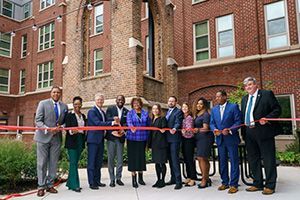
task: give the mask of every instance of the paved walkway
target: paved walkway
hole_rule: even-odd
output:
[[[71,191],[66,188],[65,183],[61,185],[57,188],[59,192],[58,194],[50,194],[48,193],[42,198],[37,197],[36,194],[24,197],[17,197],[12,199],[19,200],[33,200],[37,199],[54,200],[117,200],[157,200],[161,199],[166,200],[183,200],[187,199],[194,200],[213,200],[218,199],[223,200],[227,199],[234,200],[262,200],[266,199],[279,200],[295,200],[300,198],[300,167],[278,167],[278,181],[276,193],[274,195],[268,196],[262,195],[261,192],[250,193],[245,191],[246,186],[240,181],[241,186],[239,188],[240,192],[230,195],[225,191],[216,191],[220,183],[219,175],[212,176],[213,186],[205,189],[200,190],[196,187],[183,187],[180,191],[175,191],[172,186],[167,186],[161,189],[153,188],[150,186],[155,182],[156,177],[153,163],[147,166],[147,171],[144,175],[144,179],[147,185],[145,186],[141,186],[137,189],[132,188],[131,183],[131,176],[126,167],[124,170],[122,179],[126,186],[117,186],[114,188],[108,187],[109,181],[107,168],[102,168],[102,182],[107,184],[106,188],[101,188],[95,191],[88,188],[86,170],[81,168],[80,173],[82,192],[78,193]],[[166,180],[169,180],[168,175]]]

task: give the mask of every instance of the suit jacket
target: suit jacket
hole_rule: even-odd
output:
[[[83,138],[81,146],[83,149],[85,146],[85,131],[84,134],[80,133],[71,135],[70,132],[71,131],[66,131],[66,137],[65,144],[65,148],[74,149],[78,148],[78,141],[77,141],[79,137],[81,137]],[[66,115],[65,122],[66,127],[78,127],[78,124],[77,119],[75,113],[69,113]],[[83,113],[82,116],[85,123],[85,127],[86,125],[86,117]]]
[[[118,117],[118,110],[117,106],[110,106],[106,111],[106,116],[109,122],[110,121],[114,121],[114,119],[113,119],[115,116]],[[125,142],[125,135],[124,135],[121,137],[114,137],[116,136],[112,135],[112,131],[107,131],[106,138],[108,140],[114,140],[119,139],[120,142],[123,143]],[[121,126],[126,126],[126,122],[128,110],[127,108],[123,107],[121,118],[120,120]]]
[[[87,122],[88,126],[111,126],[112,122],[111,121],[107,121],[105,113],[103,111],[104,118],[105,116],[104,122],[100,112],[96,106],[95,106],[89,110],[88,113],[88,117]],[[87,132],[87,143],[100,144],[102,141],[103,143],[105,131],[103,130],[90,130],[88,131]]]
[[[58,121],[57,123],[56,120],[56,116],[54,110],[54,105],[52,99],[50,99],[52,98],[40,101],[36,111],[35,123],[37,128],[47,128],[56,127],[58,122],[59,125],[64,125],[65,121],[65,117],[68,111],[68,109],[67,105],[59,101],[60,113]],[[41,143],[49,143],[53,136],[53,134],[48,131],[40,130],[36,130],[35,133],[34,140]],[[57,133],[61,140],[62,135],[61,131],[60,133]]]
[[[183,115],[183,114],[181,110],[176,107],[175,107],[171,113],[168,120],[167,119],[167,124],[168,128],[172,128],[171,129],[175,128],[177,130],[175,134],[172,134],[168,131],[166,131],[167,137],[167,141],[170,142],[180,142],[181,140],[181,136],[180,131],[177,131],[182,127]]]
[[[225,128],[229,128],[237,126],[241,124],[241,113],[237,104],[234,104],[227,102],[223,115],[223,119],[221,121],[220,106],[220,105],[214,106],[211,112],[210,129],[212,130],[219,129],[217,130],[222,130]],[[222,134],[216,137],[216,141],[217,145],[221,145],[223,143],[226,145],[237,145],[240,143],[240,139],[238,131],[238,128],[230,129],[232,134],[224,135]]]
[[[258,120],[264,117],[267,118],[277,118],[280,116],[281,112],[281,108],[273,92],[269,90],[258,90],[258,93],[256,101],[254,107],[253,114],[254,120]],[[257,133],[257,137],[261,139],[266,139],[274,137],[282,132],[281,127],[278,122],[274,121],[271,121],[264,125],[260,125],[258,121],[254,124],[258,131]],[[242,123],[246,122],[245,121],[245,116],[248,99],[248,95],[247,95],[242,98],[241,107],[242,105]],[[246,131],[245,127],[244,126],[242,129],[242,134],[245,139]]]
[[[127,114],[127,123],[128,127],[145,127],[150,126],[151,122],[151,120],[147,111],[143,109],[141,111],[141,117],[139,117],[134,109],[131,109]],[[127,132],[126,139],[132,141],[146,141],[148,140],[149,132],[148,130],[137,130],[133,133],[130,129]]]

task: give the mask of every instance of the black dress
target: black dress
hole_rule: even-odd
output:
[[[168,145],[166,136],[166,132],[164,133],[162,133],[158,130],[154,131],[151,131],[151,133],[149,139],[149,146],[152,150],[152,161],[155,163],[166,163],[167,161],[167,147]],[[154,127],[163,128],[167,128],[167,122],[165,118],[166,117],[158,117],[153,121],[151,126]]]

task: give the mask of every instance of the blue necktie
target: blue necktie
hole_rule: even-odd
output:
[[[250,99],[248,107],[246,114],[246,118],[245,121],[247,126],[251,125],[250,124],[250,114],[252,107],[253,101],[253,97],[255,96],[251,96]]]
[[[59,114],[57,102],[55,102],[54,109],[55,114],[56,118],[56,124],[58,122]]]
[[[171,112],[171,109],[169,109],[167,113],[166,118],[168,120],[170,116]]]

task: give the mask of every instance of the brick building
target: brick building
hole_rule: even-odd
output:
[[[300,0],[225,0],[221,1],[209,0],[139,0],[132,1],[118,0],[36,0],[0,0],[0,33],[16,32],[14,38],[9,34],[0,34],[0,121],[15,124],[33,125],[35,109],[38,101],[48,97],[51,85],[61,85],[63,89],[63,100],[69,104],[73,96],[78,95],[83,97],[85,110],[92,106],[95,92],[103,92],[106,96],[106,105],[114,103],[114,99],[117,94],[125,94],[128,103],[133,96],[142,96],[147,106],[157,102],[165,105],[168,96],[172,94],[178,95],[180,102],[186,101],[193,102],[202,95],[213,103],[215,92],[222,88],[232,92],[246,76],[255,76],[258,80],[261,88],[272,88],[284,109],[283,117],[300,117],[300,86],[300,47],[299,43],[300,33]],[[286,123],[284,134],[278,137],[282,145],[294,139],[296,123]],[[36,25],[36,32],[31,26]]]

